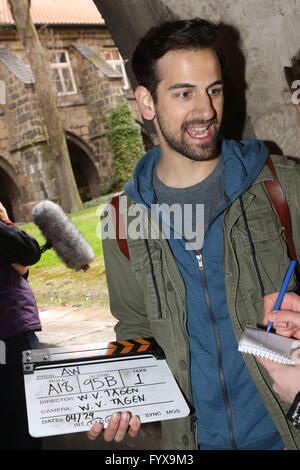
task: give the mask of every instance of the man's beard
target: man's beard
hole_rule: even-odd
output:
[[[166,126],[157,109],[156,110],[156,116],[158,125],[163,136],[170,148],[187,158],[194,161],[207,161],[212,160],[218,157],[220,153],[220,149],[218,147],[219,135],[216,123],[217,123],[216,117],[209,121],[205,121],[198,119],[187,121],[182,124],[180,131],[180,138],[176,133],[171,133],[167,130]],[[192,144],[188,143],[185,139],[185,132],[188,127],[201,127],[210,124],[214,129],[212,137],[208,142]]]

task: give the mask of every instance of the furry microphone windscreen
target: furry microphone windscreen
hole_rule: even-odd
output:
[[[95,255],[91,247],[83,236],[78,230],[59,206],[51,201],[47,200],[39,203],[34,207],[32,212],[35,224],[38,226],[46,240],[51,243],[52,247],[60,258],[68,267],[77,271],[88,268],[88,264],[94,259]]]

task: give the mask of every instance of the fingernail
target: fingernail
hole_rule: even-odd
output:
[[[93,427],[93,430],[98,433],[99,432],[102,430],[102,424],[98,423],[95,423]]]
[[[138,424],[139,418],[136,416],[132,416],[130,420],[130,424],[133,425],[131,424],[135,425]]]
[[[119,421],[120,417],[119,413],[113,413],[112,418],[113,421],[115,422]]]
[[[125,412],[124,411],[121,415],[121,421],[124,422],[128,421],[129,419],[129,415],[130,417],[129,413]]]
[[[276,328],[287,328],[288,324],[289,323],[277,323],[276,326]]]
[[[277,316],[277,312],[273,312],[269,314],[269,319],[272,320],[276,320]]]

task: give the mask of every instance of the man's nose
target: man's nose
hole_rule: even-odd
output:
[[[203,92],[198,95],[194,103],[193,113],[192,117],[196,117],[200,118],[204,120],[209,120],[213,119],[216,115],[216,111],[213,105],[212,100],[208,93],[207,92]]]

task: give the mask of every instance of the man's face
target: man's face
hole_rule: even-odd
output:
[[[176,50],[167,52],[158,62],[161,79],[157,89],[157,101],[155,105],[155,122],[160,141],[162,152],[173,152],[178,153],[194,161],[206,161],[216,158],[219,154],[217,143],[219,129],[221,124],[223,109],[223,84],[221,68],[217,55],[213,50],[205,49],[203,50]]]

